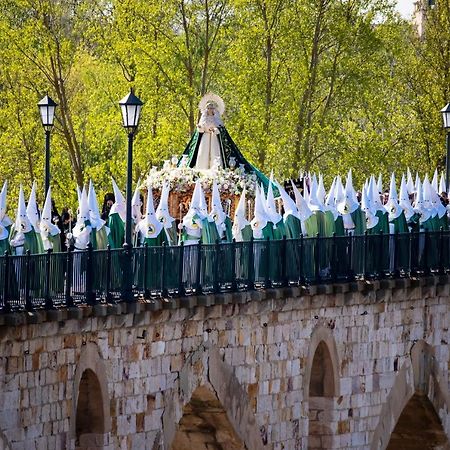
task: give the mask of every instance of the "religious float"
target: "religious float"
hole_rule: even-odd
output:
[[[168,203],[170,215],[180,221],[188,211],[196,181],[200,180],[208,205],[209,210],[211,206],[213,181],[216,181],[224,209],[228,216],[233,217],[237,205],[242,191],[246,189],[247,199],[247,219],[251,220],[254,207],[254,199],[256,187],[262,184],[266,190],[269,182],[267,177],[247,161],[229,134],[223,122],[222,117],[225,111],[224,101],[219,96],[210,93],[205,95],[201,100],[199,106],[201,117],[193,134],[183,153],[180,157],[175,156],[164,162],[162,168],[153,167],[144,183],[146,188],[152,188],[156,206],[160,198],[164,183],[169,183],[170,191]]]

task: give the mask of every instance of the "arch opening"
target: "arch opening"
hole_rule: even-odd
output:
[[[431,402],[426,395],[416,392],[407,403],[400,416],[391,435],[387,448],[387,450],[405,449],[408,450],[422,450],[441,449],[450,447],[450,444],[442,426],[441,422]]]
[[[172,450],[189,450],[193,449],[200,450],[246,450],[246,446],[233,428],[221,403],[218,398],[211,390],[204,386],[200,386],[194,392],[188,404],[183,407],[183,415],[179,423],[174,439],[170,448]]]
[[[309,384],[309,426],[308,449],[323,449],[332,448],[333,444],[333,411],[335,408],[335,402],[336,390],[334,368],[330,352],[328,347],[324,341],[320,341],[315,350],[311,368]]]
[[[90,369],[86,369],[83,373],[80,381],[78,394],[76,416],[76,449],[81,450],[88,449],[97,450],[104,449],[106,435],[102,393],[99,381],[95,373]]]

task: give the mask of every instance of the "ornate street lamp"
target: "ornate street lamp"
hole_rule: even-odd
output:
[[[446,189],[449,190],[450,174],[450,102],[440,111],[443,117],[443,128],[447,131],[446,142],[447,151],[446,162]]]
[[[133,297],[132,292],[132,263],[131,254],[132,242],[131,238],[132,234],[132,221],[131,202],[133,193],[132,190],[132,168],[133,146],[133,139],[138,127],[143,102],[134,94],[133,89],[119,102],[122,114],[123,125],[128,135],[127,175],[126,202],[125,242],[124,247],[129,257],[124,272],[124,278],[123,282],[124,296],[126,301],[132,301]]]
[[[46,196],[50,183],[50,134],[54,124],[55,112],[57,104],[52,98],[46,95],[37,104],[40,112],[41,122],[44,128],[46,136],[45,159],[45,194]]]

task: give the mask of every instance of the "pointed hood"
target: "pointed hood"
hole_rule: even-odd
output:
[[[89,211],[89,217],[92,227],[99,230],[105,225],[105,221],[101,219],[101,217],[98,205],[96,194],[92,180],[90,180],[89,187],[88,198],[87,196]]]
[[[39,233],[40,228],[39,225],[39,212],[37,207],[36,194],[36,184],[37,183],[33,182],[32,189],[30,194],[26,211],[30,222],[32,225],[35,231]]]
[[[31,223],[28,217],[24,194],[23,189],[21,184],[20,186],[17,211],[16,216],[15,227],[16,231],[26,233],[31,231],[32,229]]]
[[[310,209],[313,211],[325,211],[324,205],[319,199],[317,194],[318,192],[319,186],[318,186],[316,178],[314,174],[313,179],[311,185],[310,191],[309,202]]]
[[[380,192],[378,191],[378,187],[375,181],[375,180],[374,176],[372,176],[369,182],[369,190],[368,195],[369,195],[371,191],[371,204],[374,211],[380,211],[384,214],[386,210],[380,199]]]
[[[432,198],[431,194],[432,188],[428,178],[428,175],[426,173],[422,186],[422,192],[424,205],[427,210],[430,210],[431,216],[432,218],[436,213],[436,212],[432,210],[432,201],[431,203]]]
[[[161,223],[163,224],[164,228],[168,229],[172,227],[172,223],[176,220],[170,215],[168,202],[169,200],[170,186],[169,182],[165,181],[162,186],[161,196],[160,201],[158,207],[156,211],[156,216]]]
[[[138,222],[138,228],[142,235],[146,238],[156,238],[160,233],[163,229],[163,225],[158,219],[155,212],[153,196],[153,192],[151,186],[149,186],[147,194],[146,209],[145,215],[143,219]]]
[[[221,227],[224,223],[227,216],[223,209],[223,208],[216,180],[213,180],[212,195],[211,201],[212,205],[211,210],[209,215],[211,219],[215,222],[217,227]]]
[[[439,189],[438,194],[447,193],[447,190],[445,178],[443,173],[441,173],[440,181],[439,185]]]
[[[192,196],[188,212],[186,214],[183,218],[182,221],[183,226],[189,230],[189,234],[192,235],[193,231],[198,234],[199,238],[201,234],[202,220],[207,217],[202,211],[202,189],[200,180],[198,179],[195,184],[194,190]]]
[[[416,174],[414,186],[414,192],[417,192],[419,184],[421,184],[421,181],[419,176],[417,172],[416,173]]]
[[[400,188],[400,195],[399,204],[403,210],[407,221],[413,216],[415,212],[413,207],[410,201],[409,197],[407,184],[403,175],[402,178]]]
[[[316,194],[319,201],[323,204],[325,203],[326,191],[324,185],[323,177],[322,174],[319,174],[319,179],[317,192]]]
[[[439,195],[435,189],[431,186],[431,209],[436,212],[439,218],[440,218],[444,217],[447,213],[447,209],[446,208],[442,203]]]
[[[377,183],[377,189],[379,194],[383,193],[382,176],[380,172]]]
[[[346,184],[344,192],[345,196],[344,200],[338,205],[337,210],[342,214],[350,214],[356,210],[360,206],[356,200],[356,194],[353,187],[352,180],[352,175],[350,170],[347,177]]]
[[[277,183],[277,187],[278,189],[283,202],[284,215],[283,216],[285,222],[288,217],[290,215],[291,215],[299,219],[301,219],[300,218],[296,204],[281,184]]]
[[[336,178],[336,182],[334,195],[335,199],[335,207],[337,208],[338,205],[345,199],[345,195],[344,188],[341,177],[339,174]]]
[[[431,185],[436,192],[438,192],[439,187],[438,184],[438,174],[437,167],[434,172],[433,178],[431,184]]]
[[[300,220],[302,221],[306,221],[313,214],[306,201],[298,189],[295,185],[291,180],[292,185],[295,197],[296,204]]]
[[[246,217],[246,188],[242,192],[237,206],[235,210],[234,219],[232,229],[233,238],[237,240],[242,240],[241,232],[246,226],[250,225]]]
[[[46,198],[42,212],[42,215],[40,223],[40,230],[44,244],[44,248],[47,250],[53,246],[48,244],[48,240],[49,236],[55,236],[60,234],[60,230],[52,221],[52,213],[51,190],[50,185],[47,192]]]
[[[142,218],[141,208],[142,204],[140,192],[140,185],[141,183],[139,178],[132,199],[131,205],[132,217],[135,224],[138,224],[139,222]]]
[[[371,229],[377,225],[379,221],[379,217],[375,215],[375,212],[371,204],[370,197],[368,190],[369,190],[369,185],[363,187],[362,194],[361,207],[366,217],[366,228]]]
[[[80,203],[81,199],[81,191],[79,186],[77,184],[76,188],[77,196],[78,203]]]
[[[254,212],[254,217],[251,222],[251,226],[253,231],[254,238],[262,238],[262,231],[267,224],[271,220],[267,215],[266,210],[263,199],[264,195],[261,191],[259,185],[256,189]]]
[[[394,173],[392,173],[390,183],[389,199],[386,205],[387,210],[389,215],[389,220],[391,221],[399,217],[403,211],[398,202],[398,198]]]
[[[267,215],[269,216],[270,220],[274,225],[275,226],[282,220],[282,216],[277,211],[272,187],[274,182],[273,179],[273,171],[271,172],[270,181],[268,187],[266,203],[265,203]]]
[[[406,184],[408,191],[409,194],[413,194],[415,191],[415,187],[410,169],[408,167],[407,172],[407,179]]]
[[[423,196],[423,188],[421,183],[419,179],[417,187],[415,188],[417,189],[416,198],[414,206],[414,210],[420,215],[420,222],[422,223],[426,221],[430,218],[430,212],[425,206]]]
[[[336,208],[336,189],[337,185],[336,181],[337,179],[336,176],[333,180],[332,184],[326,198],[325,205],[325,210],[326,210],[330,211],[333,215],[335,220],[338,218],[339,214]]]
[[[0,195],[0,224],[4,226],[5,227],[10,226],[12,223],[11,219],[6,215],[7,205],[7,188],[8,184],[7,181],[5,181],[2,189]]]
[[[112,177],[113,191],[114,191],[115,201],[111,208],[110,213],[111,214],[117,213],[124,222],[125,222],[126,218],[126,201],[124,196],[118,187],[118,186],[116,182]]]

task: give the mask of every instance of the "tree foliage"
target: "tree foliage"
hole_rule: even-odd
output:
[[[197,101],[210,90],[224,97],[227,108],[225,119],[228,129],[247,157],[267,173],[272,167],[279,178],[297,176],[300,170],[322,171],[327,178],[353,167],[355,180],[360,183],[370,172],[404,171],[408,166],[423,173],[445,165],[443,135],[439,111],[450,99],[450,0],[440,0],[428,11],[424,37],[419,37],[413,25],[395,15],[392,1],[384,0],[137,0],[0,0],[0,144],[4,150],[0,165],[1,179],[8,179],[13,193],[17,193],[20,182],[30,187],[32,179],[43,180],[44,138],[35,103],[47,92],[58,102],[57,121],[52,137],[52,183],[58,205],[76,203],[75,187],[93,179],[102,194],[110,189],[110,176],[114,176],[122,187],[125,183],[126,143],[117,102],[132,85],[145,103],[140,129],[135,141],[134,178],[143,177],[149,168],[182,151],[198,119]]]

